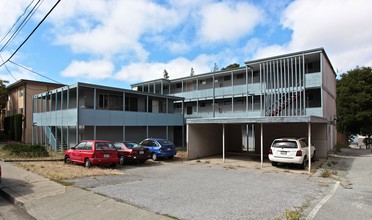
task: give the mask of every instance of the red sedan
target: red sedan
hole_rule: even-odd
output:
[[[118,152],[114,145],[110,141],[100,140],[84,140],[74,147],[66,151],[64,155],[64,162],[67,163],[73,162],[85,164],[85,167],[89,167],[92,165],[104,164],[108,164],[112,166],[112,167],[116,166],[119,161],[118,156]]]
[[[137,144],[138,143],[130,142],[115,142],[117,143],[113,143],[118,150],[119,158],[119,164],[123,165],[124,163],[132,161],[133,162],[138,162],[143,163],[147,160],[149,159],[149,155],[150,153],[149,149]]]

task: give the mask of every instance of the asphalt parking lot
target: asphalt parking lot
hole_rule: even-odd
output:
[[[129,165],[120,168],[124,175],[94,177],[75,179],[76,186],[88,189],[100,194],[143,208],[147,210],[181,219],[275,219],[282,218],[285,210],[293,210],[297,208],[305,209],[312,206],[330,192],[336,180],[309,175],[304,171],[293,168],[273,168],[269,163],[265,163],[262,169],[257,163],[245,163],[240,164],[228,163],[223,164],[221,159],[216,161],[211,160],[187,161],[163,161],[157,162],[149,161],[142,165]]]

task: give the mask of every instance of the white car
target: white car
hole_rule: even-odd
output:
[[[303,169],[305,169],[308,163],[308,147],[305,138],[280,138],[274,140],[270,148],[268,157],[271,162],[273,166],[277,166],[278,163],[285,163],[300,164]],[[312,161],[316,161],[316,149],[312,144],[311,149],[311,153],[310,157]]]

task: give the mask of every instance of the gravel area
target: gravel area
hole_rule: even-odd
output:
[[[143,165],[121,167],[122,175],[80,178],[74,180],[78,187],[86,188],[93,191],[151,211],[175,217],[179,219],[277,219],[283,218],[285,210],[293,210],[297,207],[305,208],[309,205],[315,203],[324,197],[333,187],[335,180],[322,178],[301,173],[295,173],[272,169],[260,169],[240,167],[226,167],[216,164],[184,162],[154,162],[150,161]]]

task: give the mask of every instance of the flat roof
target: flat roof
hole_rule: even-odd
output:
[[[216,118],[204,118],[186,119],[186,124],[256,124],[285,123],[328,123],[328,120],[325,118],[317,116],[276,116],[274,117],[261,117],[233,118],[224,118],[220,117]]]

